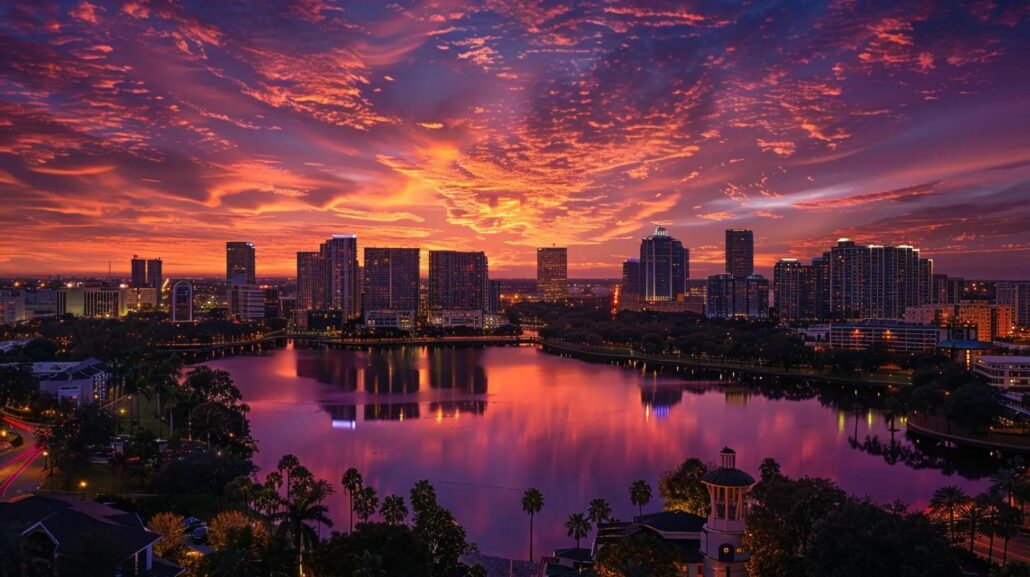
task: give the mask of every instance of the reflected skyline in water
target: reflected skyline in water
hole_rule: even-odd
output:
[[[335,483],[337,491],[328,502],[333,519],[346,524],[347,499],[338,482],[347,468],[356,467],[381,496],[407,493],[416,480],[428,479],[436,486],[440,501],[452,511],[484,553],[524,558],[528,547],[528,519],[520,507],[521,492],[535,486],[545,493],[546,506],[537,519],[536,549],[543,551],[571,545],[562,524],[570,513],[585,511],[590,498],[608,498],[616,516],[627,520],[636,512],[627,495],[630,483],[644,478],[655,488],[655,499],[646,510],[659,510],[658,477],[690,456],[713,460],[724,445],[737,449],[739,466],[756,474],[763,457],[777,458],[787,476],[827,476],[852,493],[883,502],[899,500],[923,507],[936,488],[955,483],[973,494],[989,485],[989,480],[969,480],[956,475],[946,459],[927,455],[901,432],[893,435],[878,410],[875,391],[817,387],[810,383],[777,384],[767,379],[742,382],[727,375],[664,373],[553,356],[531,347],[461,348],[408,348],[365,350],[308,350],[288,348],[263,356],[223,358],[208,364],[230,371],[251,408],[251,426],[260,448],[254,462],[265,471],[283,455],[292,452],[317,476]]]

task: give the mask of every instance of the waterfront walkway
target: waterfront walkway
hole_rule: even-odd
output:
[[[648,365],[698,368],[722,371],[736,371],[759,375],[808,378],[843,384],[855,384],[881,386],[901,386],[910,384],[911,376],[902,372],[853,375],[831,373],[808,367],[800,367],[786,368],[782,366],[686,356],[650,355],[638,352],[628,347],[603,347],[575,344],[551,340],[543,340],[542,345],[545,351],[589,359],[609,361],[640,363]]]

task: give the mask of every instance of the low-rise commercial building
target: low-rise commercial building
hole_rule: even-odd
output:
[[[106,365],[98,359],[90,358],[82,361],[60,362],[49,361],[32,363],[32,372],[39,380],[39,389],[53,396],[59,401],[70,401],[76,404],[106,400],[110,376],[110,372]]]
[[[973,371],[987,378],[991,385],[1001,388],[1030,388],[1030,356],[1014,356],[982,355],[975,360],[972,366]]]
[[[939,344],[949,338],[948,330],[939,326],[886,320],[872,320],[868,321],[841,323],[832,323],[829,330],[828,343],[831,349],[864,350],[880,346],[887,351],[904,353],[929,352],[936,350]]]
[[[937,325],[943,327],[960,325],[975,326],[979,340],[990,342],[1000,337],[1010,337],[1014,332],[1014,306],[1009,304],[1004,305],[975,302],[965,302],[956,304],[933,304],[907,307],[905,311],[905,322]]]

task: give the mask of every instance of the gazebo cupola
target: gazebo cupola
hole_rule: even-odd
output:
[[[741,546],[741,539],[746,527],[747,494],[755,484],[755,479],[747,473],[736,468],[736,452],[727,447],[723,449],[720,455],[720,467],[709,472],[701,480],[708,492],[710,500],[710,512],[703,530],[702,546],[705,557],[705,576],[739,577],[747,575],[743,565],[748,556]]]

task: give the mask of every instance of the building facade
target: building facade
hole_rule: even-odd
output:
[[[434,311],[478,311],[483,312],[489,309],[489,290],[488,259],[484,252],[434,251],[429,251],[429,281],[428,306],[431,319]]]
[[[186,280],[181,280],[172,284],[171,293],[171,318],[172,322],[181,323],[193,322],[194,291],[192,283]]]
[[[905,312],[904,321],[923,324],[931,324],[943,327],[967,325],[976,327],[979,340],[991,343],[995,338],[1012,336],[1014,329],[1014,314],[1012,305],[1000,305],[975,302],[947,305],[932,304],[908,307]]]
[[[689,275],[689,251],[685,249],[680,241],[670,236],[665,228],[659,226],[652,235],[642,239],[640,249],[641,294],[645,301],[674,301],[680,299],[685,291],[685,283]]]
[[[743,278],[734,276],[730,274],[711,275],[708,279],[706,295],[706,315],[711,318],[745,318],[760,319],[768,317],[769,307],[769,282],[765,277],[755,274]]]
[[[233,318],[241,320],[257,320],[265,317],[265,290],[255,284],[246,283],[245,273],[237,273],[232,280],[229,291],[229,312]]]
[[[364,248],[364,278],[363,307],[366,325],[373,314],[392,312],[403,313],[403,317],[414,316],[418,310],[419,296],[420,252],[418,248],[371,248]]]
[[[1008,305],[1013,307],[1015,324],[1021,327],[1030,327],[1030,282],[999,282],[995,284],[995,303],[1002,305]]]
[[[129,288],[135,291],[135,304],[130,303],[130,308],[134,310],[143,310],[147,308],[160,308],[162,304],[163,272],[163,264],[161,258],[153,259],[141,258],[134,255],[131,261],[131,278]]]
[[[567,248],[561,247],[550,247],[548,248],[537,248],[537,287],[542,299],[547,302],[565,302],[568,297]]]
[[[256,251],[253,243],[244,241],[231,241],[226,243],[226,281],[230,283],[234,276],[240,274],[244,275],[244,282],[250,284],[256,284]]]
[[[754,252],[753,231],[748,229],[726,229],[725,234],[725,272],[736,277],[746,278],[754,273]]]
[[[1002,389],[1017,388],[1025,389],[1030,388],[1030,356],[1012,356],[980,355],[973,363],[972,367],[973,371],[986,377],[991,385]]]
[[[351,234],[344,235],[334,235],[321,246],[321,252],[326,263],[327,281],[327,288],[329,300],[329,308],[343,311],[345,318],[354,318],[360,315],[361,291],[360,271],[357,256],[358,252],[357,237]]]
[[[830,348],[850,350],[865,350],[878,347],[891,352],[909,353],[930,352],[937,350],[938,345],[949,338],[949,330],[938,326],[887,320],[866,320],[868,321],[831,323],[829,330],[828,341]]]
[[[128,312],[128,294],[125,288],[106,286],[72,286],[59,291],[57,295],[57,306],[58,314],[69,314],[75,316],[98,318],[117,318],[124,317]]]

